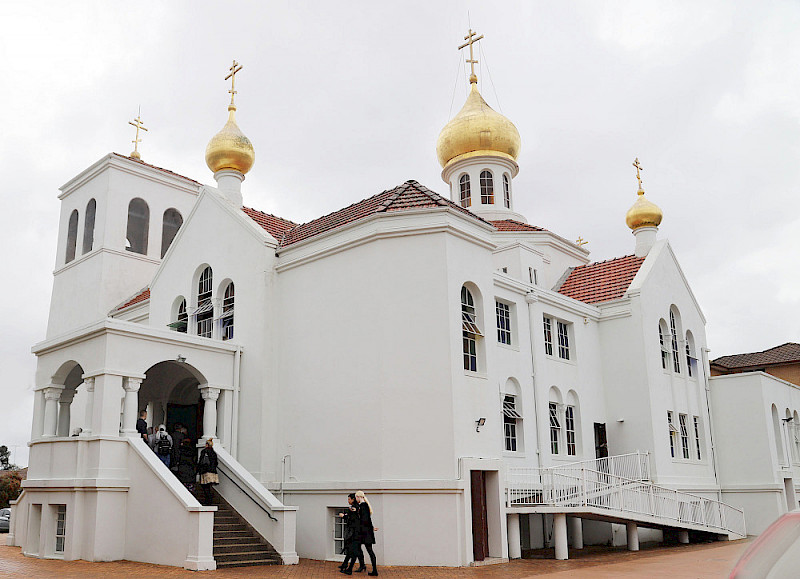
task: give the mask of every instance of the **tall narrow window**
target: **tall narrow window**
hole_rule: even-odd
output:
[[[194,313],[196,321],[197,335],[204,337],[211,337],[213,325],[213,304],[211,300],[213,277],[212,271],[210,267],[206,267],[201,274],[198,284],[197,304],[198,306]]]
[[[232,281],[227,286],[224,293],[223,306],[222,305],[223,311],[220,318],[221,324],[221,335],[223,340],[229,340],[233,338],[234,334],[234,285]]]
[[[686,356],[687,372],[689,377],[693,377],[697,374],[698,362],[695,354],[694,339],[691,331],[686,331]]]
[[[659,339],[661,351],[661,357],[662,369],[668,369],[669,351],[664,342],[664,333],[661,324],[659,324]]]
[[[469,175],[465,174],[460,177],[459,181],[460,191],[460,202],[461,206],[466,208],[471,206],[471,188]]]
[[[66,525],[66,505],[56,505],[57,508],[56,513],[55,551],[58,554],[63,554],[65,549]]]
[[[552,327],[551,326],[551,318],[544,316],[543,318],[544,338],[545,352],[548,356],[553,354]]]
[[[537,270],[531,267],[529,267],[529,277],[530,283],[534,285],[538,285],[538,274]]]
[[[85,254],[91,251],[93,247],[94,233],[96,213],[96,203],[95,199],[91,199],[87,205],[85,217],[82,250],[82,254]]]
[[[493,177],[491,172],[487,170],[483,170],[480,175],[481,199],[481,203],[485,205],[492,204],[494,203],[493,185]]]
[[[162,234],[161,257],[163,258],[175,237],[183,222],[181,214],[175,208],[170,208],[165,211],[163,215],[162,226]]]
[[[558,341],[558,354],[560,359],[570,360],[570,350],[568,332],[568,325],[560,321],[557,321]]]
[[[550,401],[549,406],[550,436],[551,454],[559,454],[560,425],[558,415],[558,405]]]
[[[674,313],[671,309],[670,311],[670,322],[671,340],[672,352],[674,371],[678,374],[680,371],[680,366],[677,335],[676,324]]]
[[[521,416],[516,409],[516,401],[515,396],[505,395],[503,402],[504,438],[505,451],[517,451],[518,447],[517,432],[518,424],[518,420],[521,420]]]
[[[66,247],[65,264],[75,260],[77,240],[78,220],[78,210],[73,210],[69,217]]]
[[[497,332],[498,342],[507,345],[511,345],[510,306],[502,302],[496,301]]]
[[[510,183],[508,175],[504,173],[503,178],[504,200],[505,207],[510,209],[511,205],[510,190]]]
[[[169,324],[167,326],[178,332],[187,333],[188,319],[186,304],[186,299],[181,299],[176,312],[176,320]]]
[[[127,241],[126,250],[135,253],[146,255],[147,253],[149,229],[149,208],[146,202],[140,198],[134,198],[129,204],[128,210],[127,233]]]
[[[474,300],[471,292],[464,286],[462,286],[461,293],[462,331],[464,370],[477,371],[477,339],[482,336],[477,321],[476,310]]]
[[[670,446],[671,457],[675,459],[675,454],[676,440],[677,430],[674,425],[673,414],[671,411],[667,411],[668,427]]]
[[[684,459],[689,459],[690,455],[689,450],[689,439],[687,423],[687,415],[683,414],[679,414],[680,433],[682,450],[682,454]]]
[[[574,406],[567,405],[565,409],[565,427],[566,439],[567,455],[576,456],[576,436],[574,414]]]
[[[695,438],[696,454],[697,460],[701,460],[701,441],[700,436],[699,417],[694,415],[693,419],[694,433]]]

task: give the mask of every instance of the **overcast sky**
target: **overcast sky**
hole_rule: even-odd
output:
[[[58,187],[109,152],[130,153],[137,107],[148,129],[139,148],[145,161],[213,185],[203,157],[207,141],[225,124],[229,85],[224,79],[233,58],[245,66],[237,78],[237,120],[256,148],[256,162],[243,187],[245,204],[301,223],[412,179],[446,195],[434,149],[439,131],[463,103],[468,85],[462,55],[456,49],[470,25],[483,35],[478,74],[484,99],[514,122],[522,137],[520,172],[514,183],[516,209],[534,223],[570,239],[587,238],[594,261],[632,253],[635,240],[623,221],[637,190],[632,160],[639,156],[647,196],[665,211],[659,235],[669,239],[708,321],[707,332],[712,357],[763,349],[798,339],[800,289],[797,253],[799,242],[800,3],[784,2],[675,1],[557,2],[364,1],[360,2],[78,2],[4,2],[0,8],[0,95],[0,173],[6,182],[0,189],[0,246],[5,274],[0,303],[6,331],[0,339],[1,395],[0,444],[17,445],[17,461],[26,465],[35,363],[29,348],[45,336],[55,254],[59,208]]]

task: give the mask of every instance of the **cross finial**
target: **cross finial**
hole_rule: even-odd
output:
[[[473,44],[483,38],[483,35],[474,38],[477,33],[471,30],[470,28],[467,35],[464,38],[467,42],[459,46],[458,51],[468,46],[469,46],[470,53],[469,58],[466,62],[470,63],[471,68],[470,81],[471,84],[477,84],[477,76],[475,75],[474,66],[479,60],[474,59],[473,50]]]
[[[589,242],[585,240],[580,236],[579,236],[577,240],[575,242],[576,245],[581,246],[588,244]]]
[[[231,102],[229,106],[229,111],[232,106],[235,111],[234,99],[234,95],[238,93],[235,89],[235,74],[242,70],[242,65],[238,64],[234,58],[232,65],[229,69],[229,73],[224,80],[231,79],[231,89],[228,91],[231,95]]]
[[[638,192],[640,194],[644,194],[644,191],[642,187],[642,180],[640,174],[640,172],[642,169],[641,165],[637,157],[633,163],[633,165],[636,169],[636,175],[639,187]]]
[[[135,138],[132,142],[134,143],[134,151],[130,155],[130,157],[139,160],[141,159],[141,155],[138,151],[138,143],[142,141],[139,137],[139,133],[140,129],[144,131],[149,131],[144,126],[140,116],[140,106],[139,111],[134,121],[129,121],[129,124],[136,127],[136,133]]]

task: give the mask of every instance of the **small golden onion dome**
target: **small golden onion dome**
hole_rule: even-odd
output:
[[[476,82],[471,82],[470,93],[464,105],[457,115],[442,129],[437,142],[437,155],[442,168],[454,161],[470,156],[485,155],[502,157],[515,161],[519,154],[521,143],[519,132],[512,122],[489,106],[479,93]]]
[[[235,116],[235,106],[229,105],[229,117],[227,122],[219,133],[214,136],[207,145],[205,156],[206,162],[211,171],[215,173],[221,170],[234,170],[246,175],[253,165],[255,158],[254,148],[251,142],[242,132],[236,123]]]
[[[636,201],[626,214],[626,224],[632,231],[642,227],[656,227],[661,223],[663,216],[662,210],[656,205],[645,198],[644,191],[640,188],[638,192],[638,197]]]

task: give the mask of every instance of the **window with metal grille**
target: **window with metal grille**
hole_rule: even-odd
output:
[[[510,306],[502,302],[496,301],[497,332],[498,342],[507,345],[511,345],[512,341],[510,317]]]
[[[659,339],[661,350],[661,357],[662,369],[667,369],[668,365],[669,356],[669,352],[666,348],[664,341],[663,331],[660,323],[659,326]]]
[[[681,439],[682,453],[684,459],[689,459],[690,455],[689,450],[689,440],[687,424],[687,415],[683,414],[679,414],[680,435]]]
[[[82,253],[85,254],[91,251],[93,247],[96,212],[96,203],[95,199],[92,199],[88,202],[85,216],[83,242]]]
[[[494,203],[493,186],[493,177],[491,171],[485,170],[480,173],[481,203],[485,205]]]
[[[460,177],[459,181],[460,191],[460,202],[461,206],[466,208],[471,206],[471,188],[469,175],[465,174]]]
[[[550,401],[549,406],[550,438],[551,450],[551,454],[559,454],[560,430],[560,424],[558,416],[558,405]]]
[[[56,513],[55,551],[55,553],[63,554],[65,546],[66,524],[66,505],[56,505],[57,508]]]
[[[670,446],[671,457],[675,459],[675,451],[677,430],[674,425],[673,414],[671,411],[667,411],[668,427]]]
[[[515,396],[505,395],[503,402],[504,440],[506,451],[517,451],[518,446],[517,435],[517,430],[521,416],[516,409],[516,405]]]
[[[676,373],[680,373],[680,366],[678,348],[678,344],[676,327],[676,323],[674,313],[671,309],[670,312],[670,321],[671,341],[674,370]]]
[[[135,198],[130,201],[128,209],[127,231],[126,236],[127,241],[126,250],[131,252],[145,255],[147,254],[149,229],[149,208],[146,202],[140,198]]]
[[[504,203],[506,208],[511,208],[510,187],[510,183],[508,175],[504,173],[503,177],[504,199]]]
[[[198,284],[197,308],[194,313],[197,327],[197,335],[204,337],[211,337],[213,328],[213,304],[211,300],[213,277],[212,271],[210,267],[206,267],[201,274]]]
[[[567,405],[565,409],[565,426],[566,442],[567,454],[572,456],[576,455],[576,436],[574,414],[574,406]]]
[[[560,359],[570,360],[570,352],[568,332],[568,325],[560,321],[557,321],[558,343],[558,355]]]
[[[463,354],[464,360],[464,370],[477,371],[477,338],[483,335],[477,323],[476,310],[473,297],[470,291],[464,286],[462,286],[461,294],[462,328]]]
[[[701,460],[701,441],[700,436],[699,417],[694,415],[693,421],[696,451],[697,460]]]
[[[77,210],[73,210],[70,216],[68,224],[68,229],[66,247],[65,264],[75,260],[77,240],[78,220],[79,216]]]
[[[544,338],[545,352],[548,356],[553,354],[552,332],[551,327],[551,318],[544,316],[543,318]]]
[[[220,317],[222,340],[229,340],[233,338],[234,332],[234,286],[233,282],[230,282],[225,289],[222,307],[222,313]]]

